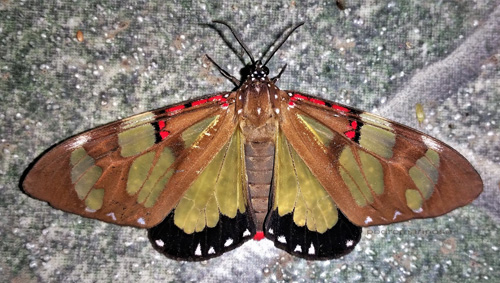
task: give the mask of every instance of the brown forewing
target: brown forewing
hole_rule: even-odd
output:
[[[65,211],[116,224],[148,228],[158,224],[170,211],[176,204],[184,192],[225,143],[229,140],[235,128],[234,107],[221,108],[221,103],[214,101],[200,106],[188,108],[172,116],[164,114],[167,107],[153,111],[156,115],[155,120],[166,120],[166,129],[171,133],[168,137],[138,155],[127,157],[121,157],[117,135],[122,131],[120,127],[124,120],[117,121],[91,130],[75,136],[57,145],[41,156],[30,169],[23,181],[23,190],[33,197],[46,201],[52,206]],[[129,169],[133,161],[138,157],[148,152],[153,151],[157,152],[156,159],[167,145],[173,149],[176,160],[172,166],[176,167],[176,171],[153,207],[147,208],[137,202],[137,195],[131,196],[126,192],[126,187]],[[71,180],[71,172],[70,159],[72,151],[81,145],[91,157],[95,159],[95,164],[103,169],[103,173],[93,187],[105,189],[103,207],[95,212],[87,211],[84,202],[78,198]],[[198,147],[187,149],[183,147],[180,136],[186,128],[206,118],[215,115],[220,115],[216,129],[212,129],[209,135],[204,135],[198,143]],[[137,218],[143,218],[145,225],[137,222]],[[113,213],[116,220],[111,217],[109,213]]]
[[[390,123],[393,130],[396,134],[396,142],[393,148],[393,156],[388,159],[378,156],[365,150],[357,143],[346,137],[343,133],[349,130],[349,119],[368,124],[355,114],[361,111],[344,106],[352,112],[347,113],[303,100],[295,101],[294,108],[288,108],[288,100],[282,100],[281,105],[282,113],[280,126],[289,141],[333,199],[341,211],[356,225],[363,226],[386,224],[403,221],[414,218],[424,218],[438,216],[469,203],[482,192],[482,181],[478,174],[468,161],[456,151],[445,144],[429,136],[395,122],[379,118]],[[357,151],[364,151],[374,156],[381,162],[384,172],[384,192],[378,196],[372,192],[375,199],[372,204],[361,207],[357,205],[339,173],[338,157],[345,146],[349,146],[358,162],[359,158]],[[405,190],[416,187],[408,173],[411,167],[415,165],[416,161],[424,155],[428,147],[422,140],[422,136],[436,144],[440,158],[439,175],[437,184],[431,197],[423,203],[423,212],[415,213],[406,205]],[[316,119],[329,128],[334,132],[334,137],[327,152],[315,141],[311,133],[297,118],[298,113],[304,113]],[[395,218],[396,210],[400,213]],[[367,216],[372,220],[367,222]]]

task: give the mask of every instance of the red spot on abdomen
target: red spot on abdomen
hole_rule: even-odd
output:
[[[254,240],[259,241],[265,238],[264,233],[263,231],[257,231],[253,238]]]

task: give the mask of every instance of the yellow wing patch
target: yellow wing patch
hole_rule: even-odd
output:
[[[439,165],[440,159],[438,153],[432,149],[428,149],[423,157],[417,160],[416,164],[410,168],[409,173],[411,178],[418,190],[408,189],[405,193],[408,207],[418,213],[422,207],[423,201],[429,199],[435,188],[438,180],[439,172]]]
[[[319,144],[324,146],[324,151],[328,147],[334,136],[333,132],[327,127],[322,124],[318,121],[310,117],[305,115],[297,114],[297,116],[302,123],[306,126],[313,135]]]
[[[120,146],[121,150],[120,152],[122,157],[129,157],[140,153],[145,151],[149,148],[154,145],[155,141],[155,130],[153,126],[150,122],[154,121],[154,114],[150,112],[147,112],[142,114],[134,116],[125,120],[121,126],[124,131],[120,132],[118,135],[118,142]]]
[[[379,160],[373,156],[363,151],[359,150],[356,151],[358,158],[356,158],[350,146],[346,146],[343,150],[339,158],[339,171],[342,178],[349,190],[357,205],[363,207],[368,204],[373,203],[374,199],[373,193],[380,196],[384,190],[384,173],[383,168]]]
[[[280,130],[276,144],[276,161],[274,175],[275,180],[273,209],[278,209],[279,216],[283,216],[289,213],[293,213],[293,220],[296,225],[300,227],[306,225],[308,229],[319,233],[323,233],[334,226],[338,220],[337,208],[330,196],[297,153],[289,144],[284,135]]]
[[[215,227],[218,223],[220,213],[231,218],[236,217],[238,211],[243,214],[246,209],[246,195],[244,194],[246,187],[246,182],[244,178],[244,158],[241,134],[238,129],[230,140],[200,174],[186,192],[181,200],[176,207],[174,213],[174,224],[188,234],[196,232],[200,232],[206,227]]]
[[[381,156],[385,158],[391,158],[393,155],[393,148],[395,144],[396,140],[396,135],[392,131],[390,123],[374,115],[368,113],[364,113],[359,115],[365,123],[361,129],[359,144],[364,148],[369,151]]]
[[[101,176],[103,171],[101,167],[95,165],[95,160],[87,154],[86,150],[82,147],[76,149],[71,153],[70,162],[72,167],[71,174],[72,183],[79,199],[85,201],[87,208],[94,211],[100,209],[103,202],[104,190],[94,188],[95,184]]]
[[[211,117],[210,117],[203,120],[191,126],[182,132],[182,140],[183,138],[185,148],[191,147],[192,145],[196,146],[196,142],[202,138],[202,134],[207,132],[209,128],[214,127],[217,123],[219,119],[219,115]]]

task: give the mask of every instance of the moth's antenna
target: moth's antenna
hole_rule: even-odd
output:
[[[211,21],[213,22],[222,24],[229,28],[229,29],[238,42],[250,58],[253,66],[255,63],[255,61],[253,57],[249,51],[248,47],[247,47],[229,24],[223,21],[217,20]]]
[[[268,59],[267,59],[263,65],[264,66],[266,66],[269,61],[279,49],[287,40],[294,31],[298,28],[304,24],[304,22],[302,22],[293,27],[292,29],[285,37],[282,41],[277,47],[271,54]]]

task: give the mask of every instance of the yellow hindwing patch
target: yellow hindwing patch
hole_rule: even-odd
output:
[[[281,130],[277,138],[276,146],[275,185],[273,209],[278,209],[278,213],[281,217],[289,213],[293,213],[293,220],[296,225],[302,227],[306,225],[309,230],[321,233],[325,232],[336,224],[338,219],[337,209],[332,199],[325,190],[302,159],[297,153],[288,143]]]
[[[244,213],[246,209],[246,197],[244,194],[246,187],[246,182],[244,178],[244,159],[241,135],[238,129],[230,140],[200,174],[186,192],[175,209],[174,216],[174,224],[188,234],[195,232],[200,232],[206,227],[215,227],[218,223],[220,213],[231,218],[236,217],[237,212]]]

